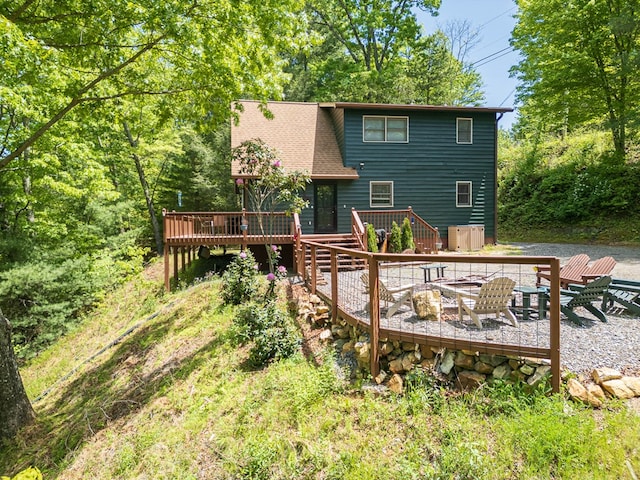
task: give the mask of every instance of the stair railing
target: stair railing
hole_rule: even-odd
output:
[[[405,218],[409,218],[411,224],[414,242],[416,246],[416,251],[424,253],[436,253],[441,247],[441,241],[439,232],[437,228],[432,226],[414,212],[410,205],[406,210],[361,211],[355,213],[363,226],[364,222],[374,224],[376,229],[383,229],[389,232],[394,221],[400,226]],[[366,246],[366,234],[362,237]],[[352,213],[352,225],[353,221],[354,213]]]
[[[357,211],[352,207],[351,216],[351,223],[352,235],[357,241],[359,246],[362,251],[368,251],[366,237],[366,231]]]

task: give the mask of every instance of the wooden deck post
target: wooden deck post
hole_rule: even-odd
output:
[[[332,300],[331,305],[331,318],[333,322],[336,322],[338,317],[338,299],[339,301],[338,292],[338,265],[337,252],[332,248],[330,252],[331,256],[331,296]]]
[[[178,247],[174,247],[173,257],[174,275],[175,284],[177,285],[178,283],[179,268],[178,267]]]
[[[315,245],[310,245],[310,249],[311,249],[310,253],[311,257],[310,259],[311,261],[310,265],[311,271],[311,293],[316,295],[317,280],[316,267],[317,269],[316,256],[316,251],[317,249]]]
[[[246,216],[246,210],[244,207],[242,210],[241,225],[240,227],[242,232],[243,238],[242,250],[246,252],[248,244],[247,238],[248,232],[248,222]]]
[[[552,381],[552,391],[559,394],[561,385],[560,350],[560,261],[557,257],[551,260],[551,274],[549,296],[550,294],[550,353]]]
[[[169,251],[170,247],[165,244],[164,251],[164,275],[165,291],[170,293],[170,264],[169,262],[170,258]]]
[[[379,270],[378,261],[372,256],[369,260],[369,292],[370,296],[369,300],[370,320],[370,370],[371,376],[375,378],[380,373],[379,362],[379,353],[378,349],[379,339],[380,317],[380,303],[379,280]]]
[[[165,291],[170,293],[170,275],[169,252],[170,247],[167,244],[168,231],[169,227],[169,222],[167,216],[167,212],[166,208],[162,208],[163,226],[163,246],[164,268],[164,277]]]

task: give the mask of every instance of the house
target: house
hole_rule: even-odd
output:
[[[282,162],[286,169],[308,171],[313,181],[303,194],[310,206],[299,215],[304,233],[347,233],[351,231],[351,209],[383,211],[412,207],[414,212],[439,229],[446,246],[448,227],[460,225],[484,225],[484,243],[494,243],[496,239],[497,143],[498,120],[509,108],[463,107],[444,106],[373,104],[340,102],[326,103],[269,102],[266,106],[273,118],[265,117],[258,101],[240,101],[243,109],[231,130],[232,148],[249,139],[260,139],[280,152]],[[232,176],[239,179],[238,165],[232,165]]]

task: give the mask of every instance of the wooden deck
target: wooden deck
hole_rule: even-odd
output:
[[[165,267],[165,289],[170,290],[171,269],[177,283],[179,270],[184,269],[195,257],[195,251],[202,247],[226,247],[236,245],[244,249],[254,245],[293,245],[295,253],[301,249],[302,229],[298,214],[288,215],[284,212],[264,213],[260,214],[243,210],[234,212],[169,212],[163,209],[163,232]],[[352,227],[350,234],[304,235],[304,237],[322,243],[332,243],[344,245],[351,243],[354,248],[367,250],[366,233],[361,217],[380,228],[390,231],[393,222],[401,224],[406,217],[410,220],[417,250],[424,253],[436,253],[440,244],[439,231],[417,215],[409,207],[403,210],[361,211],[351,210]],[[294,262],[298,260],[299,255],[294,255]],[[173,262],[169,261],[172,254]]]

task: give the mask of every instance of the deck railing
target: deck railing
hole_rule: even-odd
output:
[[[227,244],[234,239],[238,244],[257,243],[266,243],[271,240],[275,243],[291,242],[295,232],[294,219],[284,212],[275,212],[271,214],[259,214],[255,212],[249,212],[244,209],[240,212],[163,212],[164,241],[167,246],[190,246],[196,243],[207,245]]]
[[[508,355],[546,359],[551,362],[552,388],[557,392],[560,387],[560,344],[559,259],[552,257],[504,256],[459,256],[404,254],[374,254],[302,240],[299,254],[301,265],[310,264],[311,268],[301,273],[312,293],[320,294],[332,307],[332,318],[342,318],[351,324],[367,329],[370,337],[370,367],[373,377],[379,373],[378,341],[383,338],[457,350],[470,350],[481,354]],[[484,281],[499,277],[511,277],[518,287],[535,285],[534,265],[548,265],[553,273],[549,292],[548,315],[542,316],[536,301],[543,298],[527,299],[533,302],[527,312],[532,316],[515,327],[507,321],[487,320],[483,328],[476,328],[467,315],[462,321],[459,317],[455,297],[458,289],[477,288]],[[438,289],[442,292],[444,310],[440,321],[422,320],[407,310],[389,317],[381,315],[380,286],[394,287],[411,282],[416,290]],[[338,256],[365,260],[366,267],[347,271],[337,271]],[[315,259],[322,250],[330,251],[333,268],[327,273],[320,273],[315,266]],[[514,291],[514,301],[523,307],[522,294]],[[368,273],[370,289],[365,288],[362,273]],[[440,265],[442,278],[432,268]],[[435,274],[427,283],[427,272]]]
[[[414,242],[416,246],[416,251],[424,253],[436,253],[441,248],[440,237],[438,229],[432,226],[414,212],[410,206],[406,210],[352,211],[352,231],[356,231],[355,221],[358,219],[364,231],[364,224],[372,224],[377,229],[383,229],[390,232],[394,220],[400,227],[406,217],[408,218],[411,224]],[[366,246],[366,233],[363,239]]]

